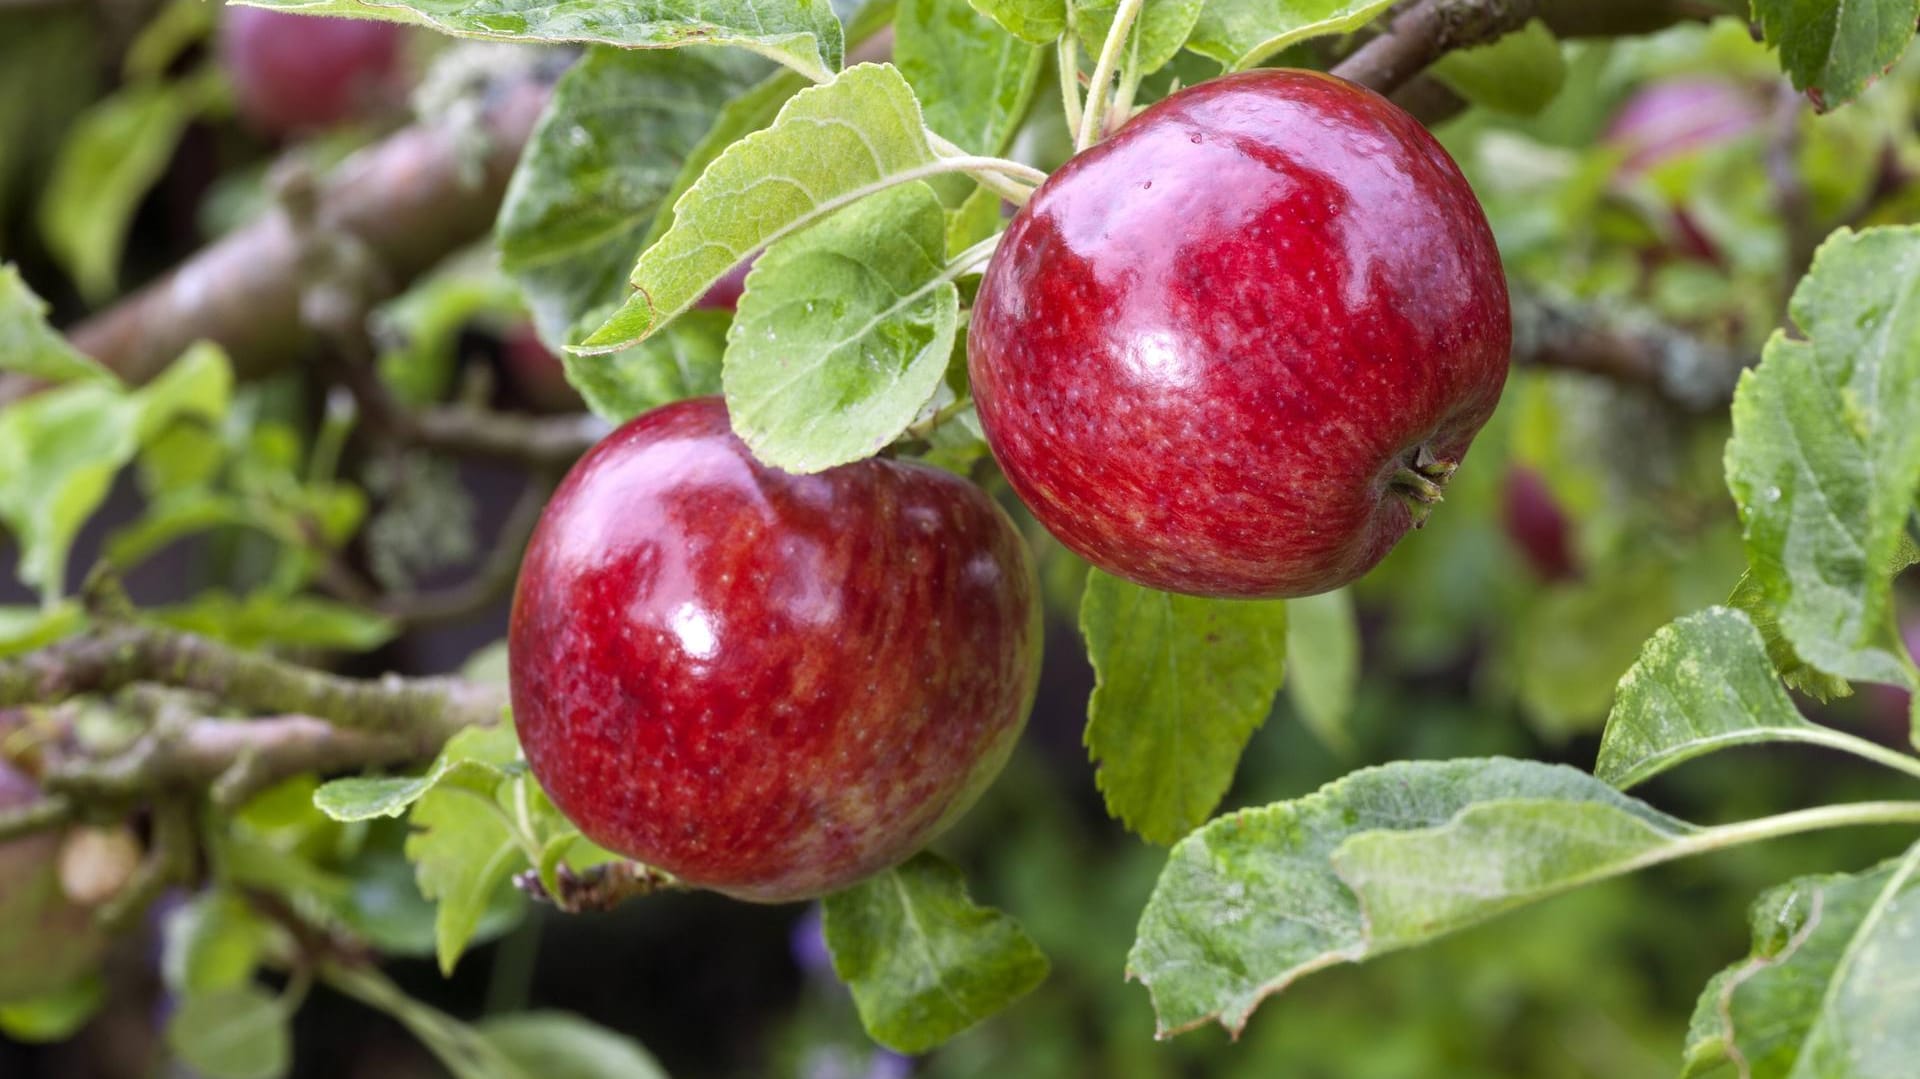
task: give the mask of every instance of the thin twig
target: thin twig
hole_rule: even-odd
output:
[[[616,861],[596,865],[578,872],[562,864],[556,872],[559,894],[549,892],[534,869],[526,871],[514,877],[515,886],[535,900],[550,903],[569,913],[610,910],[630,899],[653,895],[664,891],[683,890],[688,887],[664,872],[630,861]]]

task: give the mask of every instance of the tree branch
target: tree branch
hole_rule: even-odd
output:
[[[610,910],[630,899],[653,895],[665,891],[685,890],[687,886],[662,871],[631,861],[615,861],[599,864],[577,872],[563,864],[556,869],[559,894],[549,892],[535,870],[527,870],[514,877],[515,886],[534,900],[550,903],[569,913]]]
[[[323,227],[363,241],[402,284],[488,232],[520,153],[548,97],[550,87],[532,77],[493,89],[479,123],[488,151],[476,161],[468,136],[448,125],[417,125],[402,130],[342,163],[319,188],[316,215]],[[311,339],[300,316],[301,248],[285,212],[275,211],[213,244],[164,277],[71,329],[69,336],[77,347],[134,383],[148,381],[193,342],[210,338],[225,347],[243,376],[281,367]]]
[[[1528,294],[1515,294],[1513,298],[1513,364],[1577,371],[1644,388],[1692,413],[1721,410],[1731,398],[1738,377],[1750,359],[1730,350],[1643,317],[1605,313],[1598,309]]]
[[[1333,68],[1333,74],[1389,95],[1448,52],[1491,42],[1538,17],[1560,37],[1610,37],[1651,32],[1683,21],[1698,21],[1733,13],[1730,0],[1437,0],[1421,0],[1391,19],[1385,30]]]
[[[405,678],[390,674],[376,680],[350,679],[305,668],[263,655],[237,651],[201,636],[152,626],[112,625],[0,663],[0,707],[54,703],[80,694],[111,692],[142,681],[207,693],[232,706],[260,713],[309,716],[355,731],[440,742],[464,727],[497,723],[507,703],[502,689],[455,678]]]

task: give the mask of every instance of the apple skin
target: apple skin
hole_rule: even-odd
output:
[[[725,310],[731,312],[736,311],[738,301],[744,291],[746,278],[758,254],[735,267],[713,284],[695,304],[695,308]]]
[[[234,6],[223,9],[219,53],[234,86],[237,105],[250,125],[266,135],[290,135],[328,127],[360,115],[371,102],[396,90],[403,29],[395,23],[300,15],[260,8]]]
[[[968,337],[973,395],[990,447],[1014,489],[1056,538],[1098,567],[1152,588],[1221,598],[1299,596],[1335,589],[1370,570],[1427,508],[1498,402],[1508,367],[1510,320],[1506,287],[1492,235],[1477,201],[1453,162],[1416,120],[1374,93],[1321,73],[1263,69],[1213,80],[1171,95],[1053,174],[1012,221],[983,278]]]
[[[1572,547],[1570,522],[1542,475],[1530,468],[1517,465],[1508,469],[1502,491],[1502,523],[1509,540],[1518,548],[1537,577],[1546,582],[1571,581],[1581,576]]]
[[[927,466],[875,458],[802,477],[764,466],[734,436],[720,398],[699,398],[654,409],[624,425],[584,456],[555,493],[524,556],[511,617],[508,662],[516,726],[532,771],[558,807],[594,842],[699,886],[751,901],[785,902],[835,891],[908,857],[971,804],[1002,767],[1025,722],[1036,689],[1041,635],[1037,582],[1024,543],[1005,513],[977,486]]]
[[[62,838],[58,831],[47,831],[0,843],[0,1004],[18,1003],[66,987],[100,964],[106,941],[90,909],[69,900],[61,889],[58,867]],[[33,779],[0,760],[0,812],[32,804],[39,794]],[[0,736],[11,726],[0,715]]]

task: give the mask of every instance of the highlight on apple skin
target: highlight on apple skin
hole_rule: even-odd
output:
[[[835,891],[908,857],[969,807],[1000,770],[1021,730],[1036,690],[1041,635],[1037,583],[1023,539],[986,492],[959,477],[919,464],[874,458],[812,475],[791,475],[759,463],[733,433],[720,398],[700,398],[664,406],[630,421],[583,457],[556,492],[525,555],[511,617],[509,661],[515,722],[532,771],[555,803],[594,842],[696,885],[750,901],[788,901]]]

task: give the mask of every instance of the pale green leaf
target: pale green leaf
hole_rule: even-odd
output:
[[[1787,695],[1767,657],[1761,636],[1743,613],[1719,606],[1681,619],[1657,632],[1647,643],[1637,663],[1622,677],[1600,748],[1595,775],[1624,790],[1692,758],[1729,746],[1778,741],[1827,742],[1831,732],[1804,719]]]
[[[49,382],[101,380],[108,382],[118,381],[113,374],[90,358],[81,354],[50,328],[46,320],[46,304],[27,286],[16,267],[10,263],[0,264],[0,371],[14,371]]]
[[[178,82],[131,84],[93,105],[75,124],[62,148],[37,210],[41,236],[84,294],[97,302],[114,292],[127,227],[144,196],[167,167],[188,124],[225,92],[222,77],[210,68]]]
[[[629,49],[665,49],[688,45],[724,45],[744,48],[783,64],[815,81],[829,80],[842,63],[843,29],[828,0],[633,0],[617,4],[569,4],[540,0],[244,0],[246,4],[308,14],[368,18],[425,26],[452,35],[495,40],[600,44]]]
[[[71,601],[63,601],[50,607],[0,606],[0,658],[33,650],[77,632],[85,623],[85,616],[79,604]]]
[[[809,84],[789,70],[774,73],[727,102],[718,112],[706,133],[685,157],[674,180],[660,200],[660,208],[653,218],[640,249],[648,248],[671,227],[674,219],[674,208],[689,188],[700,179],[711,162],[737,141],[770,125],[790,98]],[[622,274],[630,273],[631,266],[623,266]]]
[[[1803,877],[1766,893],[1752,909],[1753,954],[1712,979],[1700,998],[1688,1033],[1683,1076],[1696,1077],[1737,1058],[1747,1079],[1907,1079],[1920,1055],[1920,995],[1905,990],[1920,980],[1920,888],[1920,849],[1918,845],[1901,858],[1860,874]]]
[[[516,169],[494,229],[503,267],[517,279],[543,340],[556,349],[593,327],[629,295],[627,278],[650,230],[671,203],[683,163],[696,157],[729,99],[749,89],[765,70],[764,63],[720,51],[700,49],[659,52],[594,49],[563,76]],[[800,81],[791,74],[774,84]]]
[[[1794,292],[1790,310],[1807,341],[1774,335],[1758,368],[1742,374],[1733,407],[1734,432],[1726,451],[1727,480],[1740,509],[1749,566],[1795,655],[1820,671],[1847,679],[1905,683],[1905,665],[1883,645],[1890,590],[1885,568],[1894,562],[1920,480],[1920,228],[1885,228],[1856,234],[1842,229],[1822,246],[1811,271]]]
[[[1807,91],[1819,108],[1828,109],[1850,102],[1898,60],[1912,38],[1920,15],[1920,0],[1753,0],[1753,12],[1767,43],[1780,51],[1781,63],[1797,89]]]
[[[205,994],[238,989],[247,985],[259,963],[266,939],[266,927],[243,898],[227,890],[209,890],[193,897],[167,914],[162,933],[161,973],[168,987],[176,993]]]
[[[1290,700],[1304,722],[1324,744],[1343,752],[1352,746],[1346,729],[1354,706],[1360,673],[1361,647],[1359,627],[1350,589],[1337,590],[1287,601],[1285,685]]]
[[[1565,82],[1568,71],[1559,42],[1543,22],[1534,18],[1519,31],[1507,35],[1490,44],[1445,54],[1428,72],[1472,104],[1515,115],[1535,115],[1555,99]]]
[[[1335,868],[1335,851],[1344,851],[1383,904],[1393,898],[1379,877],[1394,870],[1383,854],[1418,856],[1427,846],[1457,839],[1443,827],[1475,805],[1514,807],[1535,815],[1526,848],[1499,846],[1464,851],[1459,866],[1421,866],[1430,888],[1458,878],[1502,880],[1500,862],[1516,863],[1506,878],[1538,895],[1566,880],[1522,873],[1529,859],[1553,858],[1557,870],[1577,875],[1595,868],[1558,857],[1579,847],[1577,827],[1596,822],[1637,842],[1645,835],[1678,836],[1686,827],[1572,768],[1501,759],[1436,762],[1404,762],[1355,772],[1304,798],[1225,815],[1210,822],[1175,845],[1141,919],[1127,969],[1150,989],[1161,1034],[1183,1031],[1215,1018],[1230,1031],[1240,1031],[1259,1002],[1309,972],[1378,955],[1360,900]],[[1405,852],[1343,847],[1352,837],[1386,840],[1425,829],[1441,829],[1414,840]],[[1466,899],[1501,904],[1511,897],[1497,891]],[[1475,819],[1476,826],[1498,822],[1499,816]]]
[[[1173,58],[1188,41],[1203,13],[1204,0],[1144,0],[1130,36],[1132,40],[1123,55],[1134,70],[1143,76],[1155,72]],[[1119,0],[1067,0],[1073,5],[1076,31],[1081,47],[1093,56],[1099,56],[1111,27]]]
[[[185,1063],[210,1079],[273,1079],[288,1072],[291,1062],[291,1035],[287,1012],[281,1002],[257,986],[248,986],[216,992],[183,996],[168,1022],[166,1032],[167,1046]]]
[[[286,595],[265,589],[240,598],[218,588],[199,593],[185,603],[150,609],[143,613],[162,624],[251,650],[268,646],[301,647],[350,652],[367,652],[393,639],[400,627],[389,617],[356,606],[309,595]]]
[[[928,127],[971,153],[1001,155],[1011,140],[1032,99],[1042,65],[1044,50],[1005,32],[962,0],[898,0],[893,59],[920,102]]]
[[[491,1018],[477,1028],[481,1036],[502,1055],[525,1071],[526,1076],[541,1079],[666,1079],[666,1073],[642,1047],[627,1037],[565,1012],[532,1012]]]
[[[349,777],[325,783],[314,792],[314,805],[333,820],[347,822],[399,816],[423,796],[443,783],[462,787],[490,798],[501,782],[520,771],[518,743],[511,725],[504,721],[493,726],[467,728],[452,736],[427,772],[417,777]]]
[[[222,353],[204,344],[188,351],[147,388],[132,392],[101,381],[70,383],[0,410],[0,524],[11,530],[20,546],[19,578],[48,597],[57,596],[64,585],[68,548],[79,529],[103,501],[117,472],[132,460],[142,442],[154,438],[182,415],[213,421],[225,413],[233,376]]]
[[[1292,44],[1319,36],[1352,32],[1370,23],[1389,8],[1394,0],[1210,0],[1194,25],[1188,47],[1227,66],[1230,71],[1253,67]]]
[[[1205,820],[1225,794],[1249,737],[1265,721],[1284,678],[1288,607],[1283,601],[1212,600],[1150,590],[1096,570],[1089,575],[1080,611],[1080,625],[1096,675],[1085,738],[1109,812],[1150,842],[1171,843]]]
[[[436,950],[441,973],[450,976],[460,956],[473,939],[485,915],[499,900],[499,893],[509,888],[512,875],[528,867],[530,859],[491,796],[458,784],[438,786],[419,795],[411,807],[409,821],[415,830],[406,843],[406,855],[415,865],[420,893],[437,903],[435,926]]]
[[[852,990],[855,1004],[870,1037],[903,1054],[924,1052],[1001,1010],[1036,987],[1048,974],[1048,961],[1018,924],[1000,911],[975,905],[967,895],[960,870],[932,854],[923,853],[906,863],[824,900],[824,931],[836,973]]]
[[[729,145],[675,204],[673,225],[640,258],[630,277],[636,294],[586,342],[585,351],[612,352],[643,339],[693,303],[720,277],[757,250],[894,181],[927,171],[934,158],[912,90],[892,65],[864,64],[848,70],[826,85],[808,88],[787,101],[772,125]]]
[[[1066,24],[1066,0],[970,0],[973,7],[1015,36],[1032,44],[1043,45],[1053,42],[1064,31]]]
[[[938,199],[924,183],[915,182],[886,190],[768,248],[755,265],[729,332],[723,380],[733,428],[759,459],[789,472],[810,473],[870,456],[899,436],[933,396],[947,369],[958,317],[959,291],[944,266],[946,216]]]

